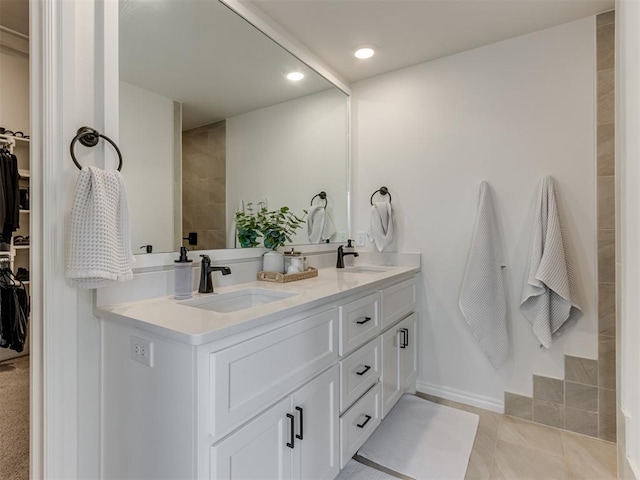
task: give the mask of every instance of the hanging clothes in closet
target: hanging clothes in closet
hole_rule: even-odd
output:
[[[4,147],[0,152],[0,224],[2,241],[6,243],[10,243],[13,232],[19,228],[19,216],[20,202],[19,181],[18,164],[17,157]]]
[[[27,325],[30,311],[29,296],[23,283],[16,278],[8,265],[8,260],[2,260],[0,271],[0,347],[14,350],[17,352],[22,352],[26,341],[27,333]]]

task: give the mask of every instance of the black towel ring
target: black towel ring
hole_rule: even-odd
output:
[[[373,204],[373,198],[377,192],[378,193],[379,193],[384,196],[384,195],[388,195],[389,197],[389,203],[391,203],[392,199],[392,197],[387,187],[383,186],[379,189],[375,191],[374,191],[371,197],[370,202],[372,206]]]
[[[70,151],[72,159],[77,168],[81,170],[82,166],[78,162],[74,152],[75,143],[78,141],[83,145],[87,147],[93,147],[97,145],[101,137],[113,146],[117,153],[119,158],[119,164],[117,170],[121,171],[123,161],[121,152],[116,144],[108,137],[89,127],[84,126],[77,130],[77,134],[70,143]]]
[[[325,208],[326,208],[328,203],[327,199],[327,195],[325,191],[321,191],[321,192],[315,195],[311,200],[310,205],[313,206],[313,202],[316,197],[321,197],[319,198],[325,201],[324,209]]]

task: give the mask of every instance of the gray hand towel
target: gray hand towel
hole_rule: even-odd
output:
[[[533,331],[544,348],[550,348],[553,336],[570,320],[577,320],[582,312],[575,299],[576,295],[574,276],[566,250],[555,193],[553,177],[547,176],[542,182],[539,193],[533,231],[528,270],[525,281],[520,309],[532,325]]]
[[[490,187],[487,182],[481,182],[477,215],[469,256],[459,300],[459,306],[481,348],[496,369],[506,361],[509,351],[509,342],[507,328],[507,306],[502,269],[504,268],[503,253]]]

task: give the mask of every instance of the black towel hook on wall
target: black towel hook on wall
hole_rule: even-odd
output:
[[[117,170],[121,171],[123,161],[121,152],[116,144],[108,137],[89,127],[84,126],[77,130],[77,134],[70,143],[70,151],[72,159],[77,168],[81,170],[82,166],[78,162],[74,152],[75,143],[78,141],[83,145],[87,147],[93,147],[97,145],[100,138],[102,138],[112,145],[119,157],[119,164]]]
[[[315,195],[311,200],[310,205],[313,206],[313,202],[316,197],[321,197],[319,198],[325,201],[325,204],[323,208],[326,208],[328,203],[327,199],[327,195],[325,191],[321,191],[321,192]]]
[[[387,187],[386,186],[382,186],[377,190],[372,193],[370,201],[371,205],[373,205],[373,197],[374,197],[376,193],[381,193],[379,194],[383,196],[388,195],[389,197],[389,203],[391,203],[392,199],[392,197]]]

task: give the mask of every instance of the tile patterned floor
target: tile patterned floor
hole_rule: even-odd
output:
[[[537,424],[496,413],[419,393],[418,395],[434,402],[478,414],[480,418],[478,430],[467,470],[466,480],[614,480],[616,476],[616,445],[608,442]]]

